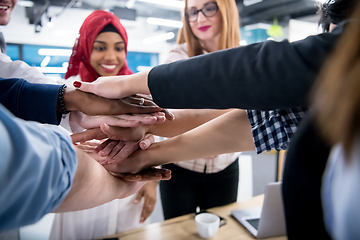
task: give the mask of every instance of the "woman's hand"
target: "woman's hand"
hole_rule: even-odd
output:
[[[162,168],[162,169],[155,167],[150,167],[152,168],[145,169],[137,173],[132,174],[130,173],[112,173],[113,175],[121,178],[122,180],[127,181],[134,181],[145,182],[154,181],[167,180],[171,179],[171,170]]]
[[[79,128],[79,125],[82,129],[90,129],[100,127],[101,123],[105,123],[112,126],[125,127],[134,127],[138,126],[142,124],[155,124],[162,123],[166,120],[165,117],[165,113],[161,112],[152,113],[148,114],[135,114],[109,115],[89,116],[77,111],[71,113],[69,118],[71,129],[72,127],[73,132],[80,132],[76,130],[74,130]]]
[[[144,196],[144,202],[141,215],[140,218],[140,223],[142,223],[150,216],[154,209],[157,197],[156,194],[156,189],[158,184],[156,181],[152,181],[145,184],[138,192],[135,199],[134,204],[138,204]]]
[[[158,142],[153,144],[146,150],[139,149],[126,158],[120,161],[117,161],[111,164],[106,164],[102,166],[110,172],[123,173],[136,173],[148,168],[160,165],[168,162],[169,158],[163,159],[162,155],[158,155],[159,153],[161,154],[161,149],[159,152],[159,147],[162,142]]]
[[[167,169],[162,169],[153,167],[151,168],[145,169],[137,173],[111,173],[115,176],[119,177],[123,180],[128,181],[150,181],[169,180],[171,177],[171,171]],[[95,160],[100,163],[102,162],[106,162],[106,157],[102,157],[94,150],[103,142],[99,141],[89,141],[91,142],[87,142],[76,145],[76,147],[82,150]],[[153,138],[154,137],[150,136],[144,139],[146,139],[152,142],[151,137]],[[127,151],[126,149],[123,151]]]
[[[102,123],[99,128],[90,129],[82,132],[71,135],[73,143],[81,142],[85,142],[93,139],[100,140],[110,138],[108,139],[116,140],[127,141],[125,142],[137,141],[145,137],[148,130],[148,125],[140,125],[136,127],[126,128],[121,127],[111,126],[105,123]]]
[[[96,94],[96,95],[112,99],[119,99],[130,96],[134,94],[140,93],[145,94],[150,94],[147,84],[148,71],[143,71],[145,72],[140,72],[135,74],[118,76],[100,77],[95,81],[91,83],[75,81],[73,85],[76,88],[82,91]]]
[[[155,142],[154,136],[148,133],[142,140],[135,142],[130,142],[118,141],[109,139],[105,141],[89,141],[78,144],[76,146],[81,149],[88,154],[102,165],[112,164],[120,162],[125,159],[129,156],[134,152],[140,148],[144,149],[148,148],[151,144]]]
[[[111,164],[115,164],[120,162],[125,159],[137,150],[138,150],[140,146],[143,150],[145,144],[145,149],[155,142],[154,136],[150,134],[148,134],[140,141],[135,142],[131,142],[115,141],[110,139],[100,144],[94,151],[96,153],[100,156],[102,160],[99,162],[103,165]],[[142,148],[140,145],[140,143],[142,143]]]
[[[103,97],[90,93],[85,92],[75,89],[67,89],[64,94],[65,107],[67,111],[80,111],[87,115],[93,116],[96,115],[112,115],[143,113],[149,113],[162,111],[162,109],[158,106],[151,100],[144,98],[140,97],[129,97],[125,99],[111,99]]]

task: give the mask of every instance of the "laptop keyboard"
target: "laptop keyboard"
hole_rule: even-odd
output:
[[[258,230],[259,220],[261,219],[257,218],[255,219],[246,219],[247,222],[251,225],[257,230]]]

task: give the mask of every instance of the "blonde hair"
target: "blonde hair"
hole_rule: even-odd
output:
[[[360,30],[359,26],[360,20],[360,3],[359,3],[344,33],[338,42],[333,53],[324,66],[312,94],[315,109],[318,110],[317,122],[322,133],[332,145],[342,142],[347,156],[350,152],[356,137],[360,132],[360,40]]]
[[[216,0],[220,12],[222,16],[223,23],[221,35],[218,47],[218,51],[219,50],[236,47],[239,46],[240,39],[240,35],[239,16],[235,0]],[[189,57],[191,57],[203,54],[204,49],[202,47],[199,41],[192,31],[189,23],[186,19],[185,14],[182,14],[183,28],[179,29],[178,34],[177,43],[180,44],[186,42],[188,50]],[[185,1],[185,9],[187,9],[187,0],[183,0]]]

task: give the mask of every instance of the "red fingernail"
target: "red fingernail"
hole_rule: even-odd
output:
[[[81,87],[81,82],[77,81],[76,80],[73,84],[74,87],[79,88]]]

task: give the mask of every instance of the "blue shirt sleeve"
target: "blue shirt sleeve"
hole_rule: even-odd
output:
[[[0,103],[0,151],[1,155],[0,162],[0,231],[15,228],[33,223],[37,221],[46,214],[53,211],[64,199],[70,190],[77,167],[77,161],[76,154],[72,146],[71,138],[64,130],[57,126],[45,125],[34,122],[29,122],[18,119],[12,115]]]
[[[343,144],[338,144],[333,147],[323,176],[322,189],[322,201],[324,212],[324,220],[326,228],[333,239],[349,240],[360,239],[359,222],[360,224],[360,206],[359,202],[360,196],[360,135],[358,135],[355,141],[349,156],[345,155]]]
[[[58,93],[61,85],[30,83],[23,79],[17,78],[5,79],[0,77],[0,103],[2,104],[16,116],[25,120],[38,121],[36,122],[58,125],[61,119],[58,115],[57,110]]]

